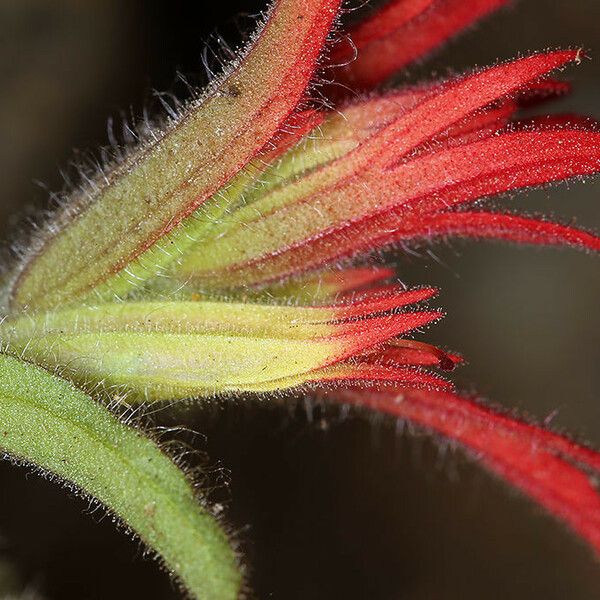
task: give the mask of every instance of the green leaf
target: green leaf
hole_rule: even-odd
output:
[[[139,432],[123,424],[104,407],[66,381],[59,378],[38,367],[6,355],[0,355],[0,449],[10,456],[44,469],[77,486],[83,494],[97,499],[136,533],[147,546],[159,554],[168,570],[180,581],[194,598],[225,600],[238,598],[241,582],[236,556],[226,535],[215,518],[198,502],[190,485],[181,471],[154,443]]]

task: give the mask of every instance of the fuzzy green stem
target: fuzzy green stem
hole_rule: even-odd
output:
[[[241,578],[235,554],[226,535],[214,517],[197,502],[192,489],[181,470],[149,439],[136,430],[122,423],[104,407],[69,383],[38,367],[6,355],[0,355],[0,449],[9,455],[51,472],[75,485],[86,495],[97,499],[116,515],[150,548],[158,553],[168,569],[184,586],[192,597],[200,599],[233,600],[239,597]]]

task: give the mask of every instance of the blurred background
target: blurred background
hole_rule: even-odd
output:
[[[344,417],[334,410],[301,402],[273,405],[246,403],[165,412],[154,417],[159,424],[186,422],[202,434],[184,439],[197,451],[194,461],[204,468],[212,499],[225,504],[228,521],[240,540],[249,566],[249,581],[257,598],[293,599],[350,598],[389,599],[588,599],[600,597],[600,567],[588,550],[559,525],[455,452],[443,452],[426,437],[398,432],[393,423],[358,414]],[[175,75],[178,69],[194,84],[204,81],[203,53],[210,35],[217,29],[234,47],[250,28],[251,16],[265,6],[260,0],[223,0],[205,5],[177,0],[146,2],[139,0],[0,0],[0,231],[9,239],[23,217],[48,204],[48,190],[59,191],[63,185],[60,173],[77,154],[107,143],[106,119],[141,113],[143,106],[153,105],[152,89],[181,91]],[[433,284],[443,288],[438,303],[449,311],[445,322],[427,331],[427,340],[464,353],[470,363],[453,375],[461,388],[478,391],[496,403],[545,419],[600,447],[600,274],[598,259],[570,250],[540,250],[488,243],[455,243],[433,247],[431,256],[395,258],[401,279],[409,284]],[[172,599],[179,597],[168,578],[99,511],[90,516],[88,504],[24,469],[3,462],[0,466],[0,599],[24,592],[47,600]],[[600,3],[596,0],[520,0],[405,75],[406,80],[421,79],[513,57],[523,51],[579,44],[590,50],[591,60],[566,72],[576,83],[574,94],[541,110],[575,111],[600,117]],[[600,230],[600,182],[574,182],[505,201],[508,206],[552,215],[566,222],[575,214],[579,225]]]

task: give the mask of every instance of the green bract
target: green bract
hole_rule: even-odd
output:
[[[269,391],[290,387],[319,378],[325,369],[365,352],[394,336],[439,318],[439,312],[381,314],[430,297],[434,290],[423,289],[409,292],[388,293],[366,300],[357,306],[288,307],[234,302],[181,301],[106,303],[6,321],[0,326],[0,336],[7,341],[12,351],[51,369],[60,369],[72,379],[96,389],[99,383],[105,390],[116,388],[134,400],[165,400],[209,396],[226,392]]]

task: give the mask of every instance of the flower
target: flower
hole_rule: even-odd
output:
[[[331,401],[355,404],[406,419],[456,441],[477,454],[487,467],[540,503],[600,551],[600,499],[593,480],[600,474],[600,455],[542,427],[501,414],[459,394],[438,370],[449,371],[461,362],[461,357],[406,336],[444,316],[422,305],[437,293],[431,288],[406,289],[393,283],[391,269],[355,264],[373,251],[454,236],[502,239],[520,243],[572,246],[589,251],[600,251],[600,238],[590,232],[530,217],[472,207],[486,197],[600,172],[600,132],[595,121],[567,116],[519,120],[519,109],[567,90],[550,74],[582,59],[581,49],[540,52],[453,78],[373,94],[369,90],[479,18],[506,3],[502,0],[393,0],[342,36],[337,32],[338,0],[276,0],[260,31],[238,61],[196,99],[172,112],[161,127],[143,126],[140,144],[98,173],[86,175],[84,184],[43,226],[16,265],[6,289],[6,317],[0,329],[7,351],[54,371],[93,392],[128,397],[130,401],[154,401],[253,392],[271,394],[302,387]]]

